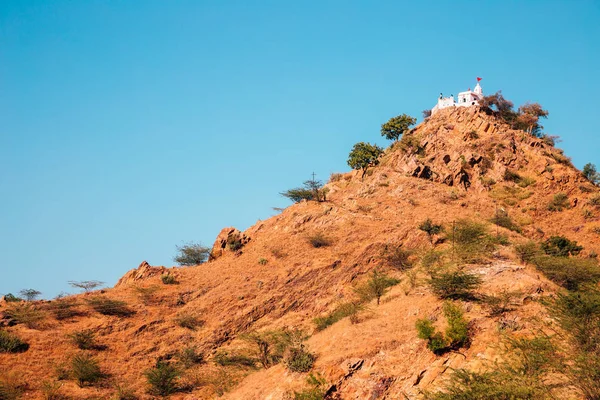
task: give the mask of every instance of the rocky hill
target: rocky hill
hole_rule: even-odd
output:
[[[562,292],[560,279],[544,273],[514,249],[531,241],[540,243],[560,235],[583,246],[576,258],[593,262],[600,251],[600,197],[598,188],[586,180],[550,139],[540,139],[512,129],[495,117],[473,107],[441,110],[387,149],[378,166],[371,168],[363,179],[357,171],[331,176],[326,202],[302,201],[242,232],[226,227],[215,241],[210,261],[195,267],[177,268],[153,267],[145,263],[125,275],[114,288],[49,301],[1,303],[4,330],[29,344],[27,351],[0,354],[0,383],[26,398],[151,398],[146,372],[159,365],[170,365],[182,373],[175,381],[174,399],[285,399],[289,398],[390,399],[414,399],[445,386],[456,368],[480,371],[506,357],[501,345],[506,337],[528,337],[542,331],[561,332],[541,300]],[[436,353],[428,349],[427,341],[419,338],[415,323],[426,318],[441,330],[445,326],[444,301],[432,287],[430,279],[450,269],[478,277],[481,282],[472,295],[454,300],[468,322],[469,342]],[[482,224],[487,245],[461,252],[455,230],[466,224]],[[76,381],[73,359],[83,353],[92,356],[104,375],[96,382]],[[308,373],[289,370],[290,347],[314,355],[313,384],[307,383]],[[380,301],[359,296],[376,269],[391,282]],[[559,398],[585,398],[582,389],[557,376]],[[257,352],[260,334],[288,338],[269,341],[273,357],[263,361]],[[489,298],[512,292],[510,303],[502,312],[491,312]],[[429,235],[419,227],[426,219],[443,226],[444,232]],[[80,351],[82,332],[94,332],[94,343]],[[289,343],[280,360],[275,357],[277,344]]]

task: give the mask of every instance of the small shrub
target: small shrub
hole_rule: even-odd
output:
[[[80,331],[76,331],[68,335],[72,342],[77,347],[82,350],[91,350],[98,349],[100,346],[97,345],[95,338],[95,332],[92,330],[82,330]]]
[[[495,248],[494,239],[487,235],[487,229],[485,225],[477,222],[466,220],[459,220],[454,225],[450,237],[454,244],[454,248],[453,252],[458,259],[463,262],[477,262],[491,255]]]
[[[173,284],[177,284],[178,282],[175,276],[169,273],[161,275],[161,280],[163,283],[164,284],[169,285]]]
[[[540,245],[542,249],[546,254],[556,257],[561,257],[576,256],[583,250],[582,246],[578,245],[576,241],[571,241],[563,236],[552,236]]]
[[[520,175],[517,173],[508,169],[506,169],[503,176],[504,181],[518,182],[522,179]]]
[[[317,234],[307,237],[309,242],[314,248],[318,248],[330,246],[332,243],[331,239],[330,239],[326,237],[322,234],[321,233],[317,233]]]
[[[23,381],[20,377],[13,373],[4,373],[4,370],[0,375],[0,399],[5,400],[19,400],[27,387],[27,383]]]
[[[600,208],[600,194],[595,194],[589,198],[588,204],[592,206],[594,206]]]
[[[329,182],[335,182],[339,181],[343,179],[344,174],[340,173],[331,173],[329,180]]]
[[[582,286],[600,281],[600,269],[597,260],[588,258],[586,259],[561,257],[543,256],[535,258],[533,262],[537,269],[544,273],[544,275],[557,284],[564,287],[569,290],[574,291],[579,290]]]
[[[115,387],[116,391],[115,395],[110,399],[113,400],[138,400],[138,396],[136,395],[134,390],[129,387],[125,385],[120,384],[116,384]]]
[[[62,298],[55,300],[50,308],[56,319],[60,321],[83,315],[83,312],[77,309],[78,303],[73,299]]]
[[[504,210],[498,210],[495,216],[489,221],[496,225],[510,230],[519,233],[523,232],[520,226],[513,222],[508,213]]]
[[[562,211],[571,207],[568,198],[568,196],[564,193],[557,193],[559,194],[555,194],[551,202],[548,204],[547,209],[550,211]]]
[[[156,299],[155,297],[155,293],[159,290],[159,287],[155,285],[147,287],[142,287],[138,286],[134,288],[143,304],[145,305],[149,305],[153,303]]]
[[[313,321],[316,326],[316,330],[319,331],[323,330],[344,318],[350,317],[352,323],[358,322],[358,313],[364,309],[364,307],[361,303],[357,302],[350,302],[346,303],[343,303],[337,307],[332,312],[325,316],[315,318]]]
[[[435,224],[430,220],[432,219],[427,218],[426,220],[419,225],[419,229],[427,233],[428,236],[431,243],[433,244],[433,237],[443,232],[443,226],[439,224]]]
[[[203,321],[196,315],[191,313],[183,312],[175,317],[175,322],[178,326],[192,330],[196,330],[199,327],[203,325]]]
[[[123,301],[119,300],[115,300],[100,296],[96,296],[86,300],[89,306],[97,312],[103,315],[112,316],[124,317],[128,317],[134,314],[134,311],[129,308],[127,304]]]
[[[416,321],[416,327],[419,339],[427,340],[427,346],[433,353],[437,354],[441,354],[446,350],[447,346],[447,342],[442,333],[436,332],[435,328],[432,323],[429,319],[420,319]]]
[[[41,391],[43,395],[44,400],[65,400],[69,399],[61,392],[62,383],[54,381],[52,382],[48,381],[44,381],[42,384]]]
[[[245,367],[256,368],[256,359],[242,354],[230,354],[228,351],[220,350],[214,356],[213,360],[217,365],[222,366],[238,366]]]
[[[467,273],[458,271],[454,272],[444,273],[433,275],[430,282],[433,292],[442,299],[463,299],[468,300],[474,298],[474,290],[478,288],[482,281],[478,276]]]
[[[384,256],[387,263],[390,267],[400,271],[405,271],[413,267],[414,263],[412,259],[413,251],[403,249],[401,246],[399,246],[392,249],[386,249]]]
[[[293,372],[308,372],[313,368],[314,362],[316,358],[314,354],[310,352],[302,345],[298,347],[294,347],[289,350],[289,354],[285,360],[285,364],[288,369]]]
[[[510,311],[514,310],[515,300],[523,294],[520,292],[511,292],[504,290],[498,296],[490,295],[483,295],[481,301],[486,305],[490,312],[490,316],[498,316]]]
[[[29,344],[23,341],[16,335],[12,333],[5,330],[0,330],[0,353],[18,353],[27,351],[29,348]]]
[[[461,307],[450,302],[446,302],[443,306],[443,312],[447,322],[447,327],[444,334],[437,331],[429,319],[418,319],[415,325],[418,333],[418,337],[428,341],[427,345],[430,350],[436,354],[441,354],[451,349],[455,349],[466,346],[469,342],[469,337],[468,322],[465,318]]]
[[[190,368],[194,365],[202,363],[204,358],[202,353],[198,352],[195,346],[188,346],[177,352],[176,357],[181,365],[186,369]]]
[[[23,324],[31,329],[40,329],[44,328],[45,314],[33,304],[21,302],[10,303],[4,312],[4,315],[10,319],[14,324]]]
[[[104,377],[97,360],[87,353],[81,353],[74,355],[71,361],[71,370],[73,378],[77,380],[78,385],[82,387],[86,385],[92,385]]]
[[[232,251],[236,251],[240,250],[243,246],[244,245],[240,234],[236,233],[237,234],[232,234],[228,236],[226,243],[227,247]]]
[[[149,386],[148,390],[148,394],[166,397],[174,393],[178,390],[178,381],[181,375],[179,370],[175,367],[163,361],[157,361],[156,366],[143,372]]]
[[[5,302],[9,303],[10,302],[19,302],[24,300],[16,296],[11,293],[8,293],[3,297]]]
[[[355,292],[361,299],[363,302],[367,302],[373,299],[377,299],[377,305],[379,305],[381,297],[388,291],[390,287],[396,285],[400,282],[397,278],[392,278],[381,272],[376,269],[372,273],[371,278],[363,284],[356,287]]]
[[[442,264],[443,258],[443,253],[439,251],[431,250],[424,254],[421,260],[421,264],[427,272],[431,273],[433,268]]]
[[[523,244],[515,245],[515,251],[520,261],[524,263],[528,263],[530,262],[541,254],[540,248],[539,248],[538,244],[533,241],[530,241]]]
[[[310,373],[306,380],[309,388],[304,390],[300,392],[294,392],[294,400],[323,400],[325,397],[327,389],[327,381],[319,374],[315,375]]]

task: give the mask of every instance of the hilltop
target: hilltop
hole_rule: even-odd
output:
[[[554,298],[567,285],[556,271],[544,273],[530,261],[538,252],[526,244],[561,236],[583,247],[576,258],[590,263],[589,283],[600,277],[595,256],[600,252],[600,193],[549,138],[538,138],[510,127],[500,119],[475,107],[441,109],[385,150],[378,165],[369,169],[363,178],[359,171],[333,175],[326,185],[327,201],[302,201],[242,232],[226,227],[215,240],[209,262],[188,268],[153,267],[145,262],[125,275],[114,288],[48,301],[21,304],[21,319],[9,311],[16,303],[0,304],[5,329],[30,344],[24,353],[0,353],[3,379],[22,389],[26,398],[40,398],[51,390],[71,398],[112,398],[121,386],[121,399],[127,391],[140,398],[151,398],[144,373],[160,361],[185,371],[173,399],[204,399],[221,395],[227,399],[286,399],[309,387],[306,373],[290,371],[283,362],[262,367],[254,352],[252,333],[303,331],[308,338],[299,347],[315,355],[313,372],[327,398],[360,399],[412,399],[445,386],[453,369],[484,370],[490,363],[506,359],[501,346],[507,335],[524,338],[543,332],[562,332],[542,300]],[[475,296],[454,300],[469,323],[469,343],[437,354],[428,349],[426,340],[420,339],[414,324],[425,318],[443,330],[445,303],[428,282],[448,267],[481,278]],[[86,330],[96,332],[97,345],[89,350],[106,376],[98,384],[78,386],[68,372],[71,358],[79,352],[69,335]],[[395,280],[377,306],[375,298],[358,303],[355,289],[371,278],[376,270]],[[475,246],[461,254],[455,229],[477,223],[486,233]],[[585,398],[581,390],[561,376],[554,376],[560,398]],[[347,316],[318,330],[314,318],[330,316],[348,303],[358,307]],[[490,312],[490,303],[481,299],[513,292],[510,305],[499,313]],[[420,227],[428,219],[445,230],[431,237]],[[102,308],[101,299],[113,300]]]

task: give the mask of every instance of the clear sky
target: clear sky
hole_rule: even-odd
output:
[[[347,171],[346,160],[351,146],[360,140],[386,144],[379,132],[380,124],[401,112],[420,117],[421,110],[433,107],[440,92],[454,94],[473,86],[478,75],[487,94],[499,90],[517,105],[536,100],[551,112],[545,131],[562,137],[562,146],[580,169],[588,161],[600,166],[600,131],[598,127],[598,97],[600,93],[600,4],[597,0],[481,1],[307,1],[60,1],[0,1],[0,294],[35,287],[47,298],[70,289],[67,280],[101,280],[112,286],[121,276],[145,259],[151,264],[171,266],[176,245],[195,240],[211,246],[220,229],[229,225],[244,229],[289,203],[278,192],[301,184],[314,171],[324,182],[332,172]]]

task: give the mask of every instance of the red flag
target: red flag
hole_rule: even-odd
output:
[[[478,83],[480,81],[481,81],[482,78],[478,77],[477,78]]]

